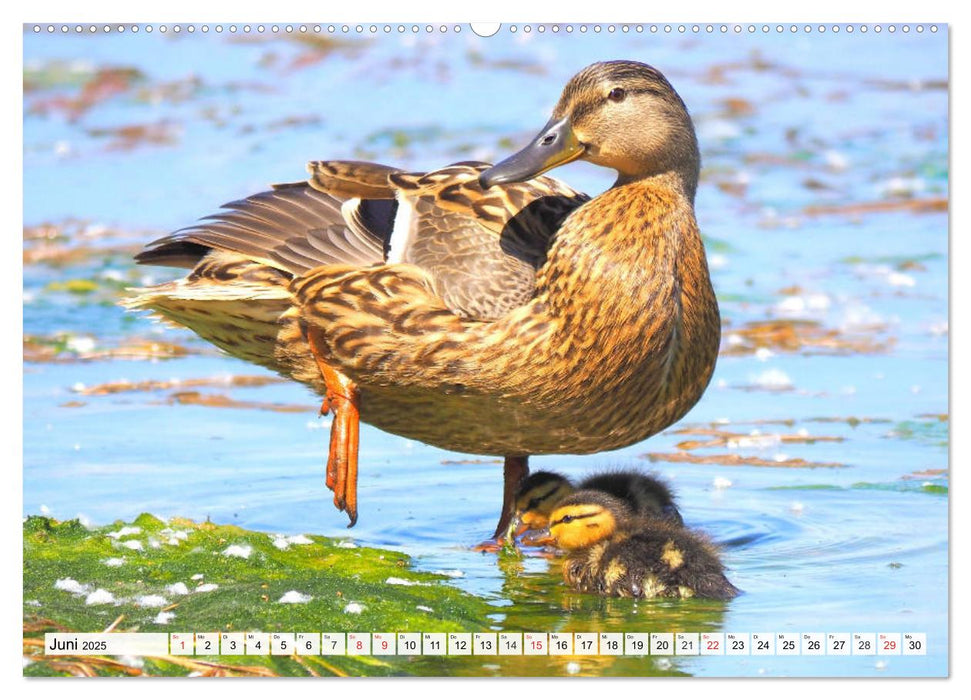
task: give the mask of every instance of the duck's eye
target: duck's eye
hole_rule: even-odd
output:
[[[566,524],[571,523],[574,519],[574,517],[569,515],[568,515],[561,517],[560,523]]]
[[[625,99],[627,94],[625,89],[617,87],[611,90],[608,95],[608,100],[615,102],[621,102]]]

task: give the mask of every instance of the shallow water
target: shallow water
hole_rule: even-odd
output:
[[[108,522],[146,512],[231,523],[271,532],[327,534],[405,550],[422,569],[460,571],[456,585],[496,601],[495,629],[552,631],[927,632],[928,655],[919,657],[680,657],[669,659],[522,659],[443,665],[447,672],[524,674],[861,675],[944,675],[948,669],[948,250],[947,31],[934,34],[693,35],[636,33],[506,34],[486,40],[463,34],[346,38],[323,48],[280,37],[25,34],[24,193],[24,511]],[[567,592],[542,556],[503,561],[468,549],[492,531],[501,499],[501,463],[477,461],[362,427],[359,524],[349,532],[322,483],[327,427],[307,389],[288,382],[236,387],[226,381],[190,389],[239,401],[234,408],[175,400],[187,380],[269,373],[221,355],[187,332],[164,328],[115,305],[124,287],[170,279],[174,271],[132,266],[136,247],[273,182],[300,180],[310,158],[369,158],[419,170],[470,158],[492,160],[509,153],[542,126],[567,77],[588,62],[617,57],[644,59],[664,71],[689,106],[698,130],[704,165],[696,206],[725,323],[722,354],[708,393],[681,423],[639,445],[595,457],[547,456],[531,463],[577,476],[609,466],[642,466],[671,480],[687,523],[721,543],[731,579],[745,593],[729,604],[609,601]],[[576,163],[556,175],[591,193],[610,186],[610,174]],[[166,360],[106,356],[139,340],[174,344],[180,352]],[[90,393],[105,382],[183,381],[154,390]],[[138,69],[136,78],[98,81],[93,76],[106,67]]]

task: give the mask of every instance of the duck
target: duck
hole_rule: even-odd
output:
[[[680,527],[684,523],[669,486],[657,477],[634,470],[614,470],[590,476],[584,479],[575,487],[567,477],[553,471],[540,471],[532,473],[523,481],[515,502],[515,518],[522,528],[520,532],[527,530],[540,530],[548,527],[550,514],[561,501],[577,490],[592,490],[604,492],[622,500],[635,515],[669,520]]]
[[[567,497],[550,514],[550,536],[557,547],[567,552],[563,565],[563,576],[566,583],[579,592],[605,596],[639,598],[701,598],[728,601],[741,593],[726,577],[717,549],[702,535],[664,518],[638,517],[623,500],[601,491],[580,490]]]
[[[325,483],[353,526],[358,517],[357,486],[361,421],[393,434],[451,451],[503,457],[503,498],[495,538],[508,530],[520,484],[528,476],[530,455],[597,453],[640,442],[680,419],[701,398],[714,370],[720,339],[719,312],[694,211],[700,159],[694,127],[683,100],[657,68],[635,61],[617,60],[591,64],[568,80],[547,124],[521,150],[495,165],[466,161],[423,174],[357,161],[311,161],[308,180],[285,184],[225,205],[221,211],[148,244],[135,258],[138,263],[189,269],[182,279],[132,291],[125,305],[192,331],[229,354],[301,382],[322,398],[321,413],[332,413]],[[617,171],[615,183],[593,199],[544,173],[578,159]]]

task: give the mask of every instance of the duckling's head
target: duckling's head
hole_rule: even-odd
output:
[[[700,159],[694,128],[684,103],[664,76],[650,65],[632,61],[609,61],[588,66],[572,78],[565,87],[551,119],[533,141],[524,149],[482,173],[479,179],[482,186],[527,180],[561,164],[580,159],[617,170],[619,183],[667,173],[677,176],[686,194],[693,199],[697,184]]]
[[[559,502],[574,492],[574,487],[567,478],[553,472],[540,471],[532,474],[525,480],[521,486],[515,502],[516,516],[525,529],[538,529],[545,528],[548,524],[550,514]]]
[[[603,492],[591,490],[582,490],[574,493],[559,503],[550,515],[549,520],[550,537],[558,547],[571,550],[588,547],[608,538],[627,526],[633,516],[628,506],[622,501]]]
[[[630,469],[616,469],[588,477],[580,483],[580,488],[604,491],[623,499],[635,512],[638,516],[667,519],[680,525],[684,522],[679,512],[672,492],[669,486],[657,476]]]

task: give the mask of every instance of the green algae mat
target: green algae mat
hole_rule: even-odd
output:
[[[44,633],[61,631],[100,632],[258,631],[265,632],[386,630],[396,632],[461,632],[487,629],[491,607],[477,598],[448,585],[448,576],[412,571],[408,557],[393,551],[359,547],[346,541],[313,536],[277,536],[229,526],[175,519],[165,522],[145,513],[132,522],[89,529],[77,520],[58,521],[45,517],[28,517],[23,524],[24,566],[24,675],[378,675],[437,675],[445,661],[431,657],[280,656],[158,657],[139,658],[43,656]]]

